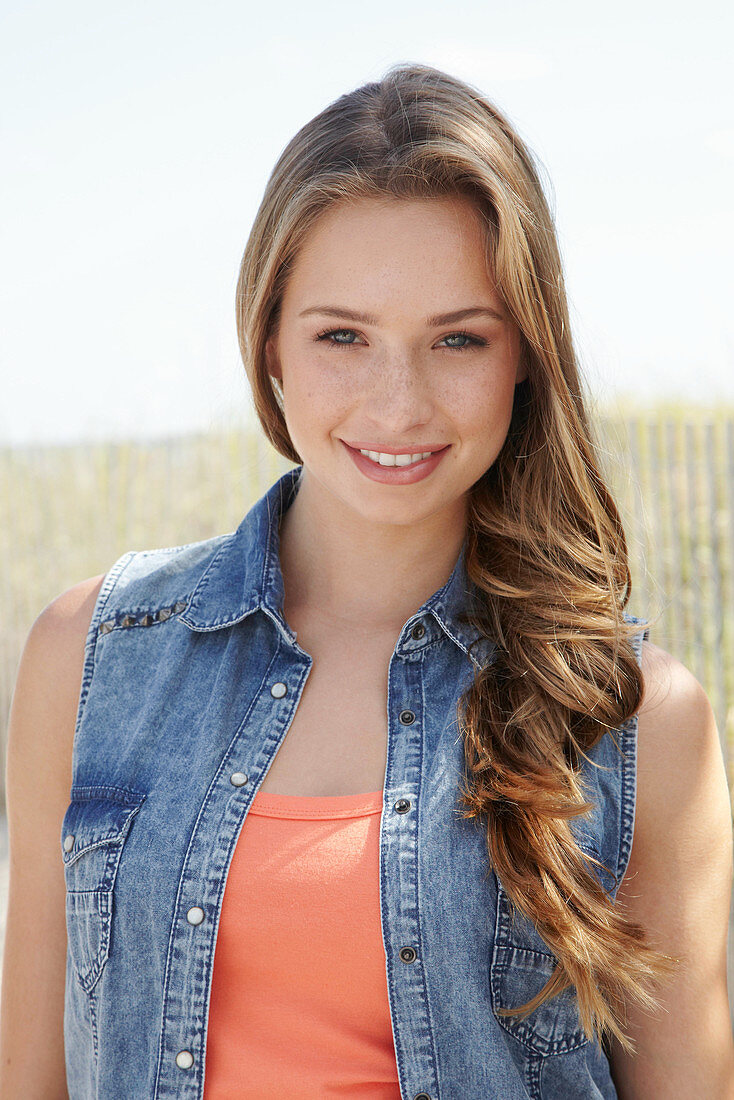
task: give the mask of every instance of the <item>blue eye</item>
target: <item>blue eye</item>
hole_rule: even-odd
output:
[[[328,347],[348,347],[353,346],[353,341],[334,340],[330,339],[333,336],[345,334],[355,336],[354,330],[340,328],[338,329],[326,330],[317,335],[317,340],[324,342]]]
[[[452,344],[446,345],[454,350],[463,350],[475,346],[486,346],[486,341],[476,337],[462,330],[460,330],[442,339],[451,340],[457,338],[464,339],[469,342],[458,345]]]

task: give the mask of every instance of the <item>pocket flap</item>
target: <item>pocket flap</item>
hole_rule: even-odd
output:
[[[146,795],[130,791],[120,791],[105,788],[105,794],[76,794],[72,792],[73,796],[64,816],[61,831],[61,843],[64,865],[68,866],[94,848],[123,840]]]

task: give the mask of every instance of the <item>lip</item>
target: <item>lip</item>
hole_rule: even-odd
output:
[[[348,444],[341,440],[350,456],[359,470],[372,480],[380,483],[400,485],[411,484],[422,480],[434,471],[450,448],[450,444],[435,448],[435,451],[429,458],[421,460],[407,467],[386,467],[380,466],[361,453],[357,446]],[[417,453],[434,449],[425,445],[412,450],[389,448],[377,453],[404,454]],[[375,447],[363,445],[363,449],[375,450]]]

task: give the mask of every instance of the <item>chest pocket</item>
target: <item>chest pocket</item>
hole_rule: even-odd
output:
[[[492,1010],[520,1007],[540,992],[552,975],[558,961],[531,922],[520,911],[514,911],[504,887],[496,875],[498,896],[497,920],[490,972]],[[591,1041],[581,1026],[575,989],[570,987],[546,1001],[523,1019],[516,1016],[496,1016],[499,1024],[525,1047],[537,1055],[556,1055],[576,1050]],[[594,844],[584,841],[580,846],[596,859],[601,859]]]
[[[66,884],[66,919],[68,950],[79,982],[86,991],[90,991],[98,980],[109,957],[115,882],[124,844],[134,818],[146,796],[136,791],[106,787],[72,789],[72,799],[64,815],[61,832],[61,844]]]

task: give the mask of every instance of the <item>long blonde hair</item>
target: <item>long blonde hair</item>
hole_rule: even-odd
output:
[[[486,820],[489,859],[511,902],[533,922],[559,962],[550,980],[531,1002],[499,1014],[524,1016],[571,984],[575,987],[583,1030],[605,1042],[612,1034],[629,1054],[636,1048],[620,1026],[627,1002],[657,1009],[651,986],[673,972],[677,961],[651,948],[642,927],[624,917],[590,869],[569,827],[569,819],[591,810],[579,774],[578,761],[605,735],[636,713],[642,698],[642,675],[629,638],[641,628],[623,617],[632,587],[622,519],[600,473],[580,385],[554,224],[532,155],[506,117],[473,87],[437,69],[416,64],[392,66],[383,78],[340,97],[309,122],[289,141],[272,170],[241,261],[236,299],[238,337],[259,420],[272,445],[289,460],[300,464],[283,416],[282,397],[273,387],[265,360],[265,340],[278,328],[280,303],[291,266],[316,219],[335,202],[375,197],[418,198],[458,195],[471,197],[482,219],[490,268],[498,291],[519,328],[529,375],[516,389],[510,432],[496,461],[470,490],[465,563],[482,601],[481,629],[497,646],[495,662],[480,670],[458,704],[467,765],[460,799],[465,817]]]

